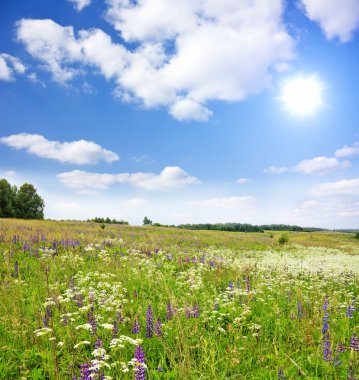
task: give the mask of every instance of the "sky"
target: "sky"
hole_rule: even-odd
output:
[[[359,228],[359,132],[358,119],[359,79],[359,0],[136,0],[13,0],[0,2],[0,177],[18,186],[26,182],[32,183],[45,201],[45,217],[53,219],[85,219],[100,216],[126,220],[133,224],[141,224],[145,215],[155,222],[167,224],[233,222],[258,224],[281,223],[330,228]]]

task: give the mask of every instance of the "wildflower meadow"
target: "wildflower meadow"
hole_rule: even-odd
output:
[[[1,282],[0,293],[0,379],[136,379],[341,379],[350,380],[359,379],[359,241],[351,234],[323,232],[288,234],[288,242],[279,245],[280,232],[268,232],[251,234],[209,231],[188,231],[171,228],[107,225],[102,229],[97,223],[75,222],[0,220]]]

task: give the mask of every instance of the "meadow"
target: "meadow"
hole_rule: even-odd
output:
[[[352,234],[328,232],[290,233],[288,244],[277,244],[281,232],[241,233],[206,231],[186,231],[173,228],[137,227],[122,225],[107,225],[103,229],[99,224],[83,222],[27,221],[2,219],[0,223],[0,250],[1,254],[0,277],[0,379],[137,379],[359,379],[359,240]]]

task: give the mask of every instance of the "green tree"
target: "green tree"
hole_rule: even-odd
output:
[[[30,219],[44,219],[44,202],[42,198],[38,195],[35,187],[32,184],[24,183],[17,192],[16,196],[15,209],[15,215],[17,218]]]
[[[143,220],[143,224],[144,226],[147,225],[152,225],[152,220],[150,220],[146,215]]]
[[[0,182],[0,217],[5,218],[10,217],[14,217],[15,215],[15,199],[17,190],[15,186],[13,188],[6,179],[1,179]]]

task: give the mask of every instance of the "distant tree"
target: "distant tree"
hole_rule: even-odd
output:
[[[146,215],[143,220],[143,224],[144,226],[147,225],[152,225],[152,220],[150,220]]]
[[[6,179],[1,179],[0,182],[0,217],[4,218],[13,217],[15,216],[15,202],[16,194],[17,190],[15,186],[13,188]]]
[[[44,202],[42,198],[38,195],[35,187],[31,184],[25,183],[19,189],[16,194],[15,203],[15,215],[17,218],[30,219],[44,219]]]
[[[356,239],[359,239],[359,232],[357,232],[355,236]]]

